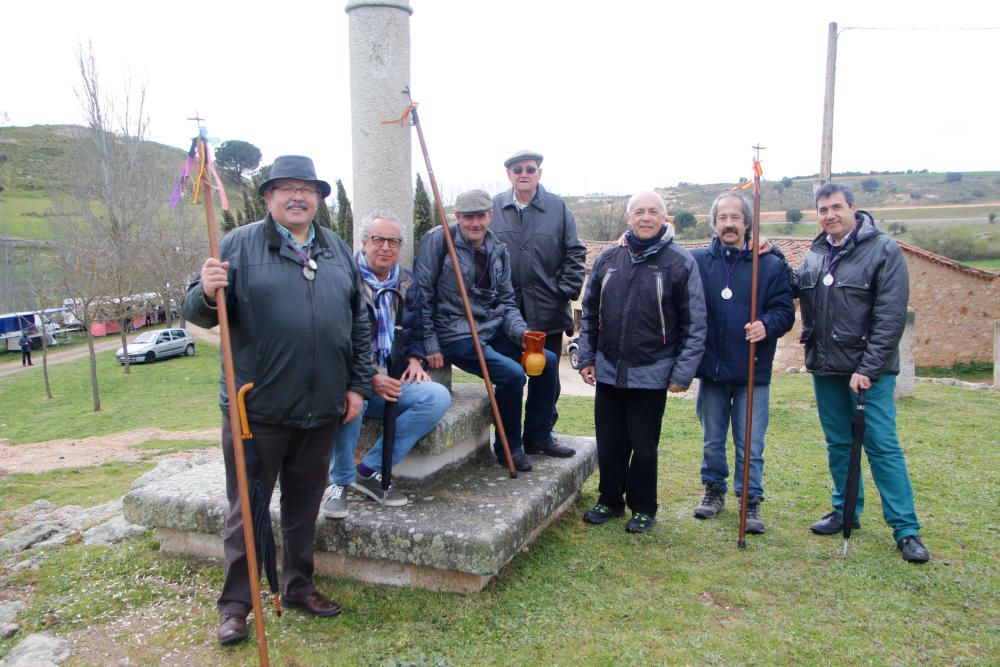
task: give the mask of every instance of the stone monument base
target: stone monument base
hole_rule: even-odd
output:
[[[534,470],[511,480],[507,471],[496,464],[488,445],[479,448],[476,457],[427,485],[397,485],[408,494],[409,504],[400,508],[386,508],[356,492],[349,492],[350,515],[342,520],[319,518],[316,540],[316,572],[369,582],[466,593],[480,591],[523,548],[573,503],[578,491],[596,467],[596,442],[591,438],[560,436],[560,442],[577,449],[577,455],[566,460],[533,455]],[[218,461],[181,464],[175,473],[134,488],[124,499],[125,514],[129,521],[154,527],[165,552],[222,559],[221,535],[227,507],[223,464]],[[278,528],[280,489],[276,489],[271,508],[276,537],[281,537]]]

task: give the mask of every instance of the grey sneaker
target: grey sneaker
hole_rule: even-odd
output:
[[[766,527],[760,515],[760,501],[755,499],[748,499],[746,525],[745,524],[746,532],[752,534],[764,534]]]
[[[334,519],[341,519],[347,517],[349,513],[348,501],[346,495],[346,487],[333,484],[328,486],[324,493],[321,506],[321,512],[325,518]]]
[[[405,506],[408,502],[407,496],[390,485],[389,489],[384,493],[381,484],[382,477],[380,472],[375,472],[371,477],[365,478],[358,476],[355,482],[350,485],[353,489],[368,496],[383,505],[389,507],[398,507]]]
[[[724,508],[725,502],[725,489],[723,486],[714,484],[706,484],[704,497],[694,511],[693,517],[702,519],[713,518]]]

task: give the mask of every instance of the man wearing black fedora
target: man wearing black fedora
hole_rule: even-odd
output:
[[[262,220],[235,229],[222,239],[219,260],[208,258],[184,298],[185,317],[203,328],[219,324],[215,298],[218,288],[225,288],[237,387],[252,381],[255,387],[247,396],[247,412],[259,467],[254,476],[262,481],[267,505],[277,480],[281,486],[282,595],[284,604],[322,618],[338,614],[341,607],[317,591],[313,582],[313,540],[320,503],[326,486],[332,442],[339,425],[357,418],[364,399],[370,397],[372,376],[369,320],[363,298],[362,282],[350,248],[335,234],[313,222],[320,199],[330,195],[330,184],[317,178],[312,160],[303,156],[278,156],[269,177],[258,189],[267,202],[268,215]],[[220,622],[216,638],[224,645],[246,640],[251,599],[224,378],[220,379],[219,401],[223,413],[222,436],[229,507],[224,532],[224,584],[218,603]]]

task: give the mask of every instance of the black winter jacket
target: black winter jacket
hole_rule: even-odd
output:
[[[857,372],[875,381],[883,374],[899,374],[898,345],[905,327],[909,289],[908,270],[898,244],[876,227],[870,214],[864,211],[856,211],[857,230],[835,256],[842,258],[835,267],[833,284],[827,287],[822,281],[831,247],[825,232],[817,236],[801,265],[794,272],[793,283],[800,301],[802,325],[801,342],[805,344],[806,370],[818,375],[850,375]]]
[[[363,297],[363,283],[349,247],[332,231],[316,226],[312,255],[318,266],[314,280],[304,279],[300,257],[285,244],[269,214],[264,220],[235,229],[223,238],[220,247],[221,260],[230,262],[226,298],[237,387],[252,381],[255,388],[247,395],[247,410],[250,421],[300,428],[315,428],[341,418],[347,388],[367,397],[371,396],[371,328]],[[183,306],[187,320],[206,328],[218,325],[218,311],[206,303],[199,276],[189,286]],[[224,376],[220,380],[220,405],[226,412],[228,405]]]
[[[579,367],[596,366],[597,381],[620,388],[637,389],[663,389],[672,384],[688,388],[698,367],[704,348],[706,329],[705,303],[699,271],[689,251],[672,242],[672,226],[661,241],[640,255],[633,255],[630,247],[614,245],[604,250],[594,263],[583,302],[583,316],[579,355]]]
[[[521,211],[514,203],[512,189],[495,196],[493,218],[490,229],[507,246],[511,260],[511,278],[518,306],[529,328],[549,334],[561,332],[571,335],[575,327],[569,303],[579,297],[584,282],[586,249],[579,238],[574,216],[561,198],[548,192],[540,184],[531,203]]]

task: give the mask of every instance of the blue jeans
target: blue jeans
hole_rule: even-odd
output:
[[[522,439],[521,420],[521,403],[526,376],[520,361],[522,349],[510,341],[503,333],[499,333],[490,341],[483,343],[483,352],[489,374],[495,389],[495,394],[501,419],[511,452],[523,451],[523,442],[533,445],[542,445],[550,440],[558,369],[558,358],[549,350],[544,351],[546,363],[542,374],[533,378],[529,384],[528,395],[524,410],[524,427]],[[445,359],[465,371],[482,377],[472,338],[468,337],[440,345]],[[499,460],[503,455],[501,442],[497,438],[493,449]]]
[[[451,405],[451,396],[446,387],[432,381],[413,382],[404,386],[398,402],[399,407],[396,422],[396,435],[391,464],[396,466],[411,450],[419,439],[433,429]],[[359,437],[364,417],[382,418],[386,401],[374,394],[371,399],[365,402],[359,416],[347,424],[340,424],[334,439],[334,451],[331,459],[329,477],[331,483],[346,487],[355,480],[354,450]],[[371,469],[381,472],[383,439],[380,435],[362,462]]]
[[[697,397],[696,410],[703,429],[704,437],[701,477],[703,483],[720,485],[726,490],[729,473],[727,461],[727,447],[728,433],[731,429],[735,452],[734,489],[737,496],[742,494],[746,417],[747,383],[718,383],[702,379]],[[768,423],[769,403],[769,385],[754,385],[748,497],[761,499],[765,496],[762,487],[764,439]]]
[[[866,391],[864,451],[881,498],[884,519],[893,530],[893,539],[899,541],[905,537],[919,534],[920,525],[915,512],[913,493],[904,456],[896,435],[896,415],[894,395],[896,375],[883,375]],[[851,426],[858,396],[849,389],[849,376],[814,376],[813,380],[819,417],[825,435],[829,467],[834,487],[831,504],[836,511],[843,513],[845,488],[852,438]],[[861,485],[854,517],[860,517],[864,506],[864,493]]]

